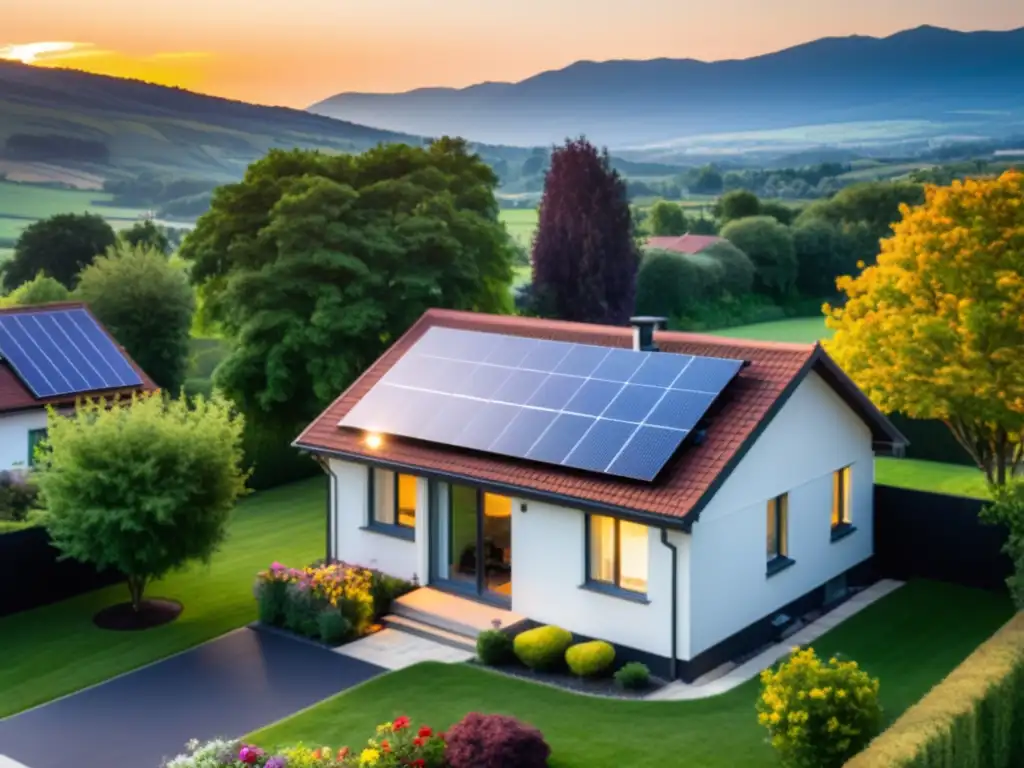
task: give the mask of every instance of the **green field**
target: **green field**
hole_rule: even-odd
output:
[[[712,335],[734,338],[742,338],[756,340],[802,343],[812,343],[832,336],[832,331],[824,326],[824,317],[795,318],[734,327],[710,331]]]
[[[172,623],[140,633],[103,631],[92,623],[92,615],[105,606],[126,601],[129,593],[122,584],[0,619],[0,635],[3,639],[3,663],[0,667],[0,718],[99,682],[186,649],[255,620],[256,607],[251,588],[256,573],[276,560],[288,563],[307,563],[324,554],[324,485],[318,478],[255,494],[241,503],[230,525],[229,538],[208,566],[194,565],[149,586],[146,594],[179,600],[185,607],[180,617]]]
[[[528,248],[532,242],[533,233],[537,225],[538,214],[537,209],[530,208],[528,209],[503,209],[500,213],[500,218],[505,224],[511,236],[521,245]]]
[[[114,207],[105,204],[111,200],[111,195],[100,192],[59,189],[44,186],[12,183],[0,181],[0,217],[27,217],[33,219],[45,218],[60,213],[96,213],[106,218],[135,219],[142,212],[138,209]],[[0,229],[0,237],[5,236]]]
[[[778,764],[757,721],[754,706],[760,685],[756,678],[722,695],[691,701],[667,702],[622,701],[578,695],[462,664],[424,663],[380,677],[251,735],[251,739],[265,748],[297,743],[356,747],[380,724],[404,713],[418,723],[444,730],[470,711],[509,714],[539,727],[552,749],[551,768],[660,768],[679,765],[706,768],[762,768]],[[934,686],[1013,614],[1006,596],[933,582],[913,581],[847,620],[817,640],[813,646],[825,659],[836,652],[857,661],[868,673],[880,679],[880,697],[889,723]]]

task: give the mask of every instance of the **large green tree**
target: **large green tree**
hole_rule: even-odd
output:
[[[434,306],[496,313],[511,311],[514,246],[498,217],[495,173],[461,141],[444,138],[422,148],[396,144],[381,146],[358,155],[328,155],[310,151],[274,151],[249,167],[243,182],[218,188],[210,208],[181,246],[180,255],[191,264],[191,280],[200,286],[205,315],[231,340],[231,351],[215,372],[215,382],[247,413],[290,429],[325,407],[427,309]]]
[[[182,264],[168,260],[161,251],[145,245],[137,246],[120,243],[83,270],[75,296],[88,304],[93,312],[139,365],[161,387],[175,395],[184,383],[188,363],[189,334],[195,309],[195,296]]]
[[[646,222],[647,226],[653,236],[682,236],[688,231],[688,222],[682,207],[678,204],[663,200],[658,200],[650,209]]]
[[[9,291],[34,278],[41,272],[57,280],[70,289],[76,285],[79,272],[115,242],[115,234],[112,228],[102,217],[92,214],[59,214],[30,224],[23,232],[16,243],[14,255],[3,267],[3,281],[5,288]]]
[[[737,189],[725,193],[715,204],[713,212],[723,225],[734,220],[756,216],[761,213],[761,203],[757,195],[744,189]]]
[[[118,233],[118,240],[134,246],[145,246],[150,247],[164,254],[168,254],[172,248],[167,231],[162,227],[158,226],[150,219],[145,219]]]
[[[756,269],[754,287],[755,291],[782,299],[795,287],[798,271],[793,238],[788,228],[770,216],[756,216],[733,221],[724,227],[721,234],[749,257]]]
[[[242,421],[225,399],[169,400],[149,394],[115,406],[99,401],[82,404],[70,418],[50,411],[47,450],[43,450],[34,476],[45,503],[44,520],[54,546],[66,556],[106,569],[115,569],[126,575],[131,602],[136,611],[141,607],[146,585],[193,560],[208,561],[224,539],[232,507],[245,489],[245,474],[242,469]]]

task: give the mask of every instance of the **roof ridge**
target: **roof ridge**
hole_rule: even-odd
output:
[[[62,310],[80,308],[88,310],[88,306],[85,302],[68,300],[40,304],[22,305],[7,307],[0,307],[0,314],[9,314],[30,313],[51,310]]]

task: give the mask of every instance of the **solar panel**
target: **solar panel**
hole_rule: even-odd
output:
[[[61,308],[52,310],[0,313],[0,358],[5,359],[36,398],[44,398],[136,386],[143,382],[121,351],[84,308]]]
[[[631,350],[436,327],[429,329],[340,421],[339,426],[422,440],[631,479],[652,481],[743,366],[742,360]]]

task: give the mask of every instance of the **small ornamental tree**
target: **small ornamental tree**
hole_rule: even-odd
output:
[[[41,458],[35,477],[46,508],[44,519],[54,546],[66,556],[104,569],[113,568],[126,575],[133,610],[140,610],[146,585],[193,560],[208,561],[225,537],[228,520],[237,499],[244,493],[246,476],[242,469],[242,418],[234,413],[227,401],[217,396],[209,400],[198,398],[189,406],[184,400],[166,401],[158,394],[135,396],[129,403],[86,402],[70,417],[60,417],[52,408],[49,415],[48,450]]]
[[[886,413],[898,412],[912,418],[942,420],[986,476],[990,486],[1002,486],[1018,471],[1024,459],[1024,258],[1024,173],[1007,172],[997,179],[958,181],[947,187],[929,187],[922,207],[901,206],[903,219],[893,226],[894,236],[882,240],[878,261],[855,277],[842,278],[837,285],[845,295],[844,307],[826,308],[828,326],[836,331],[825,347],[864,392]]]
[[[640,256],[634,240],[633,223],[624,182],[611,165],[607,152],[600,152],[583,138],[566,143],[553,151],[540,206],[538,225],[533,246],[533,289],[540,313],[564,320],[625,325],[633,311],[636,280]]]
[[[832,657],[827,663],[818,658],[812,648],[797,651],[775,670],[768,669],[761,673],[762,692],[756,704],[758,722],[768,730],[771,744],[787,768],[838,768],[867,745],[882,728],[882,709],[878,699],[879,681],[872,678],[853,661],[841,661]]]

